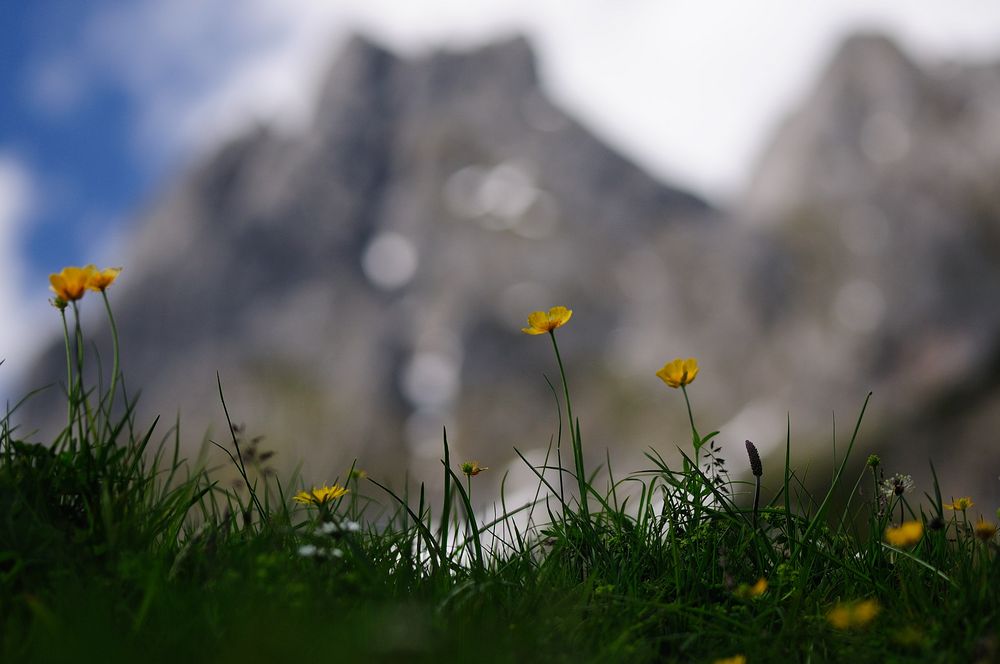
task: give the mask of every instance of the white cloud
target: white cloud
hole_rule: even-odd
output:
[[[947,4],[859,0],[763,0],[751,3],[734,0],[420,0],[172,0],[138,0],[105,10],[88,28],[87,52],[95,64],[125,84],[139,102],[141,147],[155,151],[204,149],[262,119],[292,128],[307,121],[315,90],[339,42],[360,27],[406,52],[417,52],[435,45],[468,45],[517,30],[530,34],[538,46],[545,82],[556,98],[608,140],[658,174],[722,197],[739,191],[768,132],[810,84],[838,41],[852,30],[872,26],[892,33],[921,55],[996,56],[1000,42],[1000,5],[989,0],[956,0]]]
[[[22,258],[21,243],[28,217],[33,207],[36,193],[30,172],[16,156],[0,151],[0,312],[3,322],[0,326],[0,358],[6,361],[0,368],[0,408],[4,407],[6,400],[19,396],[8,393],[19,377],[31,364],[41,336],[36,331],[45,300],[39,289],[26,289],[26,267]],[[28,299],[25,294],[27,290],[37,291],[41,304]]]

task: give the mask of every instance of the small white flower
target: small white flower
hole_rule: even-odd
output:
[[[358,533],[361,529],[361,525],[357,522],[348,520],[341,523],[331,522],[324,522],[316,531],[316,535],[331,535],[344,532],[353,533]]]
[[[331,556],[335,557],[336,558],[342,558],[344,554],[342,550],[338,548],[334,548],[329,552]]]
[[[897,473],[893,477],[883,480],[880,489],[883,495],[889,498],[896,496],[901,496],[905,493],[913,492],[914,482],[911,476]]]
[[[305,557],[314,557],[317,553],[317,546],[310,544],[299,546],[298,551],[298,555]]]

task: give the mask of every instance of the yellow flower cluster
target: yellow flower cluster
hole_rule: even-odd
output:
[[[868,625],[877,615],[880,610],[878,602],[874,598],[857,602],[839,603],[830,610],[826,616],[827,621],[836,629],[844,630],[862,628]]]
[[[909,548],[919,542],[923,534],[923,524],[919,521],[910,521],[902,523],[899,527],[890,527],[885,530],[885,541],[896,548]]]
[[[746,664],[747,661],[745,656],[740,654],[741,655],[735,655],[731,657],[716,659],[713,664]]]
[[[336,485],[314,488],[309,491],[302,491],[292,497],[294,501],[301,504],[320,506],[325,505],[330,502],[347,494],[349,490],[340,486]]]
[[[68,303],[81,299],[87,290],[98,291],[104,291],[114,282],[122,268],[111,268],[99,269],[92,265],[88,265],[82,268],[73,266],[66,267],[60,272],[49,275],[50,287],[56,296],[55,301],[56,307],[63,308]]]

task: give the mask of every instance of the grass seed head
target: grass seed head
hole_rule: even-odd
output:
[[[750,440],[746,440],[745,443],[752,474],[757,477],[762,476],[762,462],[758,451],[755,445]]]
[[[897,473],[893,477],[883,480],[881,490],[886,497],[901,496],[906,493],[912,492],[914,486],[914,482],[911,476]]]

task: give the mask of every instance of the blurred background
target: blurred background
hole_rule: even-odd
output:
[[[491,466],[479,496],[490,496],[509,467],[511,492],[532,482],[512,448],[539,460],[557,427],[555,403],[542,376],[558,377],[549,343],[519,333],[529,311],[563,303],[576,313],[560,337],[591,466],[612,457],[618,474],[645,466],[643,451],[652,447],[667,455],[689,440],[682,397],[653,375],[669,358],[696,356],[704,368],[690,391],[701,430],[716,430],[731,467],[743,467],[742,440],[752,438],[766,455],[782,451],[789,416],[796,466],[826,478],[834,447],[842,453],[867,392],[874,391],[858,450],[881,453],[887,472],[913,473],[920,491],[930,491],[928,457],[937,465],[946,496],[971,494],[990,511],[1000,499],[1000,5],[984,0],[946,3],[649,1],[253,0],[39,0],[0,8],[0,358],[0,398],[11,400],[64,375],[58,314],[47,305],[47,274],[69,264],[122,265],[125,271],[110,292],[122,332],[124,368],[130,390],[142,393],[140,417],[180,415],[184,445],[195,454],[206,436],[227,437],[215,380],[220,371],[233,417],[275,455],[271,463],[283,476],[300,464],[306,482],[326,482],[354,460],[376,477],[436,479],[444,425],[455,456]],[[32,400],[15,421],[41,441],[62,419],[58,386]],[[84,301],[86,328],[107,357],[107,328],[94,301]]]

